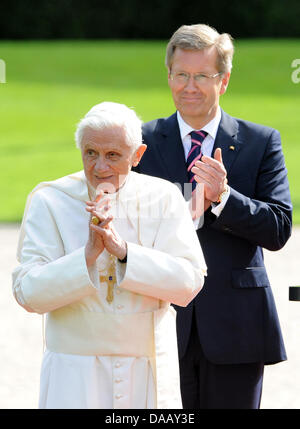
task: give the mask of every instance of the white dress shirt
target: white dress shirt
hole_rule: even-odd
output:
[[[220,122],[221,118],[221,110],[219,106],[215,117],[200,130],[202,130],[208,133],[202,144],[202,151],[203,155],[211,157],[214,144]],[[189,152],[191,148],[191,137],[189,133],[192,131],[200,131],[193,128],[185,122],[179,112],[177,110],[177,117],[178,123],[186,160]],[[230,186],[227,187],[227,192],[222,200],[221,204],[212,204],[212,212],[218,217],[221,213],[229,197],[230,193]],[[198,220],[193,224],[198,225]]]

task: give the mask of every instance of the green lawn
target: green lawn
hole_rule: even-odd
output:
[[[172,114],[174,108],[167,84],[167,78],[164,60],[166,41],[159,42],[93,41],[59,41],[55,42],[0,42],[0,58],[6,62],[6,84],[0,84],[0,146],[1,150],[0,165],[0,190],[1,194],[0,221],[13,222],[21,220],[27,195],[34,186],[41,181],[54,179],[82,168],[80,153],[75,147],[74,134],[77,123],[91,106],[105,100],[124,103],[134,108],[144,121]],[[294,223],[300,223],[300,190],[297,184],[300,154],[299,136],[300,100],[300,84],[294,84],[291,79],[293,59],[300,57],[300,40],[242,40],[235,42],[236,50],[231,81],[227,93],[221,98],[221,106],[232,115],[275,127],[281,132],[294,206]]]

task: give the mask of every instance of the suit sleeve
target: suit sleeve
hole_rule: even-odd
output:
[[[222,231],[245,239],[254,244],[265,248],[269,250],[279,250],[284,246],[291,234],[292,222],[292,207],[286,168],[282,151],[280,135],[278,131],[272,130],[260,165],[259,172],[256,178],[256,182],[254,195],[250,197],[243,194],[231,187],[229,198],[219,217],[212,222],[211,227]]]

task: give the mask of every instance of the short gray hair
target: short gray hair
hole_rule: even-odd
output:
[[[124,129],[127,143],[136,149],[142,144],[142,122],[137,115],[134,110],[126,106],[127,105],[111,102],[103,102],[92,107],[89,111],[79,123],[76,130],[75,135],[76,146],[81,149],[81,146],[84,135],[85,129],[99,130],[116,127],[120,127]]]
[[[165,63],[168,68],[171,69],[174,53],[176,48],[180,48],[184,50],[202,50],[214,46],[216,47],[218,54],[218,62],[217,66],[219,72],[224,73],[230,72],[232,68],[232,61],[234,50],[232,38],[228,33],[219,34],[214,28],[204,24],[197,24],[193,25],[183,25],[173,34],[167,46]]]

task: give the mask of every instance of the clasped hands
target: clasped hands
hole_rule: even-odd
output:
[[[192,195],[190,203],[190,209],[193,220],[200,216],[204,213],[199,213],[199,205],[196,200],[200,198],[204,198],[204,203],[202,207],[202,210],[206,211],[211,204],[218,201],[220,196],[227,188],[227,173],[222,160],[222,153],[220,148],[216,148],[214,155],[214,158],[202,155],[201,161],[197,161],[191,171],[195,174],[195,181],[203,186],[197,185]],[[194,207],[198,207],[198,209],[193,209]]]
[[[85,254],[87,265],[88,267],[94,264],[97,258],[104,250],[120,259],[124,259],[127,254],[127,244],[120,236],[114,227],[113,222],[113,217],[110,212],[110,201],[108,195],[101,191],[100,193],[95,201],[86,201],[86,210],[90,213],[89,236],[85,249]],[[100,220],[97,225],[92,222],[93,215]]]

